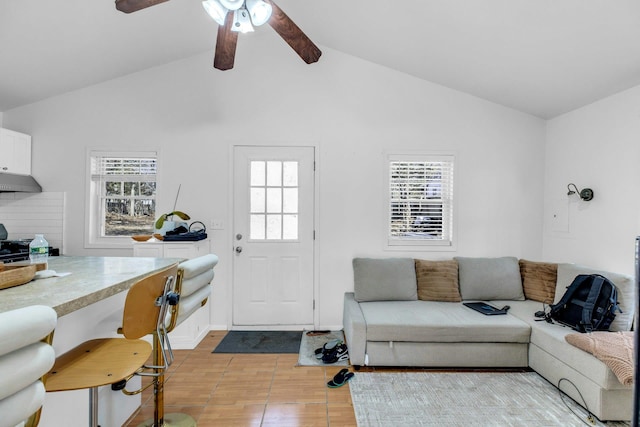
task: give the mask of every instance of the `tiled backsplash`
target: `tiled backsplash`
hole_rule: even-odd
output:
[[[65,196],[65,192],[19,193],[9,193],[0,193],[0,221],[5,227],[8,232],[8,239],[34,238],[34,233],[43,234],[51,247],[59,248],[63,254],[63,236]]]

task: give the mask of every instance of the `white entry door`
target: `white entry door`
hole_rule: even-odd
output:
[[[233,326],[296,326],[313,325],[314,321],[314,167],[314,147],[273,147],[235,146],[234,151],[234,236],[233,295]]]

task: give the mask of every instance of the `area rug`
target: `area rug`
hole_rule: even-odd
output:
[[[315,350],[318,348],[322,348],[324,344],[334,339],[338,339],[344,342],[344,336],[343,331],[331,331],[325,334],[315,334],[309,331],[305,331],[302,335],[299,352],[298,365],[301,366],[349,366],[349,361],[347,360],[338,362],[331,364],[326,364],[315,357]]]
[[[300,347],[301,335],[301,331],[229,331],[226,335],[213,351],[215,353],[298,353]]]
[[[576,417],[561,399],[557,389],[534,372],[515,373],[509,372],[476,373],[472,372],[452,373],[408,372],[400,373],[366,372],[356,373],[349,385],[358,427],[404,426],[515,426],[519,427],[564,426],[585,426],[587,412],[565,395],[564,400],[581,418]],[[628,423],[604,423],[596,421],[596,426],[628,426]]]

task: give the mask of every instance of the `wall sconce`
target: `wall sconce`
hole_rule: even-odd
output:
[[[585,188],[582,190],[578,190],[578,189],[575,184],[571,183],[567,184],[568,191],[567,195],[572,196],[570,195],[577,194],[578,194],[583,201],[589,201],[593,199],[594,194],[593,190],[589,188]]]

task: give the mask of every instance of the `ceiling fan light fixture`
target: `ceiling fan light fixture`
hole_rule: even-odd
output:
[[[254,31],[249,14],[246,8],[242,8],[234,11],[234,17],[232,26],[231,31],[245,33]]]
[[[223,6],[218,0],[203,0],[202,4],[204,8],[211,17],[220,25],[224,25],[226,16],[229,10]]]
[[[244,2],[244,0],[219,0],[222,5],[228,9],[231,10],[235,11],[239,9],[243,6]]]
[[[272,12],[272,5],[262,0],[246,0],[246,7],[249,12],[253,25],[260,26],[264,24],[268,21],[271,16]]]

